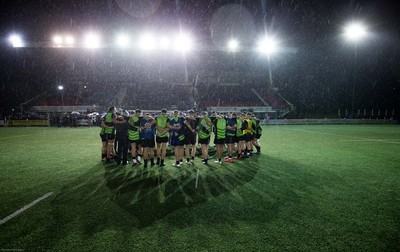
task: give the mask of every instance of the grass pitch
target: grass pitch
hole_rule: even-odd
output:
[[[305,126],[271,126],[264,128],[262,140],[262,153],[250,159],[233,163],[215,164],[212,159],[207,167],[197,157],[195,166],[184,165],[180,170],[172,167],[173,157],[168,158],[165,169],[124,166],[106,165],[100,161],[99,128],[0,128],[0,220],[49,192],[53,194],[0,226],[0,250],[51,251],[252,251],[260,250],[269,251],[295,250],[300,251],[399,251],[400,244],[400,127],[396,125],[353,125]],[[195,187],[198,173],[198,188]]]

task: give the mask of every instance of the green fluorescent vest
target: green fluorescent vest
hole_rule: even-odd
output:
[[[243,121],[242,120],[238,118],[236,122],[236,128],[237,126],[236,135],[237,136],[239,137],[244,135],[243,134],[241,127],[242,129],[242,125]]]
[[[203,139],[207,139],[210,135],[211,129],[212,131],[212,127],[207,125],[206,120],[203,118],[202,117],[199,127],[199,138]],[[208,120],[211,120],[208,118],[207,116]]]
[[[113,121],[112,115],[113,115],[112,113],[108,112],[105,117],[105,124],[108,126],[114,126]],[[113,128],[105,128],[104,131],[105,134],[112,134],[113,130]]]
[[[222,118],[223,119],[218,119],[216,125],[216,138],[219,139],[225,139],[226,137],[226,120]]]
[[[128,139],[131,140],[135,141],[136,140],[140,140],[140,134],[139,126],[140,128],[139,121],[139,117],[135,115],[136,116],[132,116],[128,121],[128,123],[129,125],[137,127],[137,129],[136,130],[128,129]]]
[[[157,126],[158,126],[164,129],[167,127],[167,117],[165,116],[161,116],[157,117]],[[156,135],[159,137],[168,137],[168,132],[161,132],[158,130],[157,129]]]

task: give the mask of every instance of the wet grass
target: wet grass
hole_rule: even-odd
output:
[[[252,251],[259,250],[280,251],[284,250],[317,251],[345,250],[366,251],[399,251],[400,234],[400,167],[400,126],[340,125],[336,126],[272,126],[265,128],[262,140],[262,153],[250,159],[233,163],[202,165],[199,157],[193,167],[185,165],[180,171],[172,166],[172,156],[164,169],[108,165],[99,162],[100,142],[97,128],[62,129],[52,128],[0,128],[0,134],[0,219],[5,217],[48,192],[53,192],[53,195],[0,226],[0,249],[23,249],[27,251],[104,251],[205,250]]]

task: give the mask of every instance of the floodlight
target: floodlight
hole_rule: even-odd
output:
[[[165,37],[161,37],[159,42],[160,44],[160,48],[164,50],[169,49],[170,47],[170,42],[169,38]]]
[[[119,35],[118,34],[117,41],[117,45],[122,48],[125,48],[129,46],[129,40],[130,40],[128,36],[126,35],[121,35],[123,34]]]
[[[94,33],[90,33],[86,35],[84,43],[85,43],[85,47],[90,48],[99,48],[100,46],[100,39],[98,35]]]
[[[9,38],[9,40],[13,47],[23,47],[24,45],[23,41],[21,37],[21,36],[13,34]]]
[[[193,44],[192,40],[189,35],[185,34],[180,34],[176,37],[175,42],[175,49],[184,52],[186,52],[191,50],[193,46]]]
[[[65,42],[67,46],[72,46],[74,43],[74,38],[71,36],[67,35],[65,38]]]
[[[61,85],[59,85],[58,88],[58,90],[63,90],[65,88]]]
[[[61,46],[63,43],[63,38],[61,36],[57,35],[53,37],[53,41],[56,46]]]
[[[344,28],[344,35],[346,39],[353,42],[357,42],[362,40],[367,35],[367,31],[365,26],[362,23],[354,22],[349,24]]]
[[[266,37],[262,39],[261,39],[258,45],[258,46],[257,50],[262,53],[270,55],[271,54],[275,53],[279,50],[278,45],[278,41],[275,39],[271,37]]]
[[[55,35],[53,38],[53,42],[54,46],[58,47],[71,46],[74,44],[74,38],[72,36],[68,35]]]
[[[231,39],[228,43],[228,50],[231,51],[237,51],[237,50],[239,46],[239,42],[237,40],[233,39]]]
[[[145,34],[141,36],[139,43],[139,47],[144,50],[150,50],[155,49],[155,41],[154,37],[150,34]]]

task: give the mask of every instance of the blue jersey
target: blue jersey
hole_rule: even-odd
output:
[[[169,119],[171,120],[169,121],[170,125],[176,127],[176,126],[180,126],[181,128],[179,130],[175,129],[171,129],[170,132],[171,136],[176,136],[175,132],[179,136],[184,134],[183,123],[183,118],[179,117],[174,117]]]
[[[149,128],[142,129],[140,133],[141,139],[154,139],[154,133],[155,135],[154,128],[155,127],[147,127]],[[151,124],[151,122],[155,119],[151,118],[147,119],[147,120],[143,118],[140,123],[140,126],[143,127],[147,125]]]
[[[227,118],[227,126],[233,127],[236,123],[236,118]],[[236,130],[234,129],[235,130],[231,130],[227,129],[226,132],[228,136],[235,136],[236,134]]]

